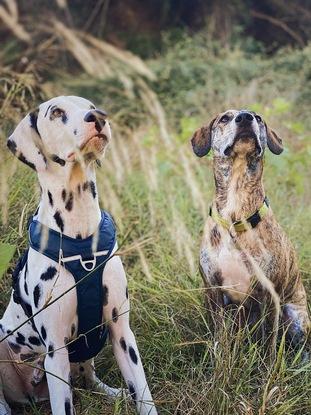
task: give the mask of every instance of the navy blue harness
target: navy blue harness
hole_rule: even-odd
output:
[[[100,223],[97,236],[94,236],[97,240],[97,245],[94,253],[92,249],[93,235],[85,239],[75,239],[64,235],[47,227],[36,220],[31,221],[29,227],[29,243],[32,248],[57,262],[60,262],[73,276],[76,282],[78,325],[77,339],[68,345],[69,358],[70,362],[77,362],[87,360],[97,355],[104,345],[108,334],[108,330],[106,326],[102,324],[103,295],[102,276],[105,265],[112,253],[116,240],[116,230],[114,222],[111,216],[106,212],[102,211]],[[40,249],[41,241],[45,231],[48,235],[48,239],[44,249]]]

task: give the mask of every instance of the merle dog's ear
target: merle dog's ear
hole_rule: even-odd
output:
[[[38,109],[25,117],[17,126],[14,131],[7,140],[7,145],[11,152],[20,160],[38,172],[46,170],[46,160],[39,147],[39,144],[41,140],[37,126]]]
[[[281,154],[283,152],[284,148],[283,149],[282,139],[272,130],[268,127],[266,123],[264,123],[265,125],[267,141],[268,148],[269,148],[271,152],[277,155]]]
[[[203,126],[197,130],[195,132],[191,140],[192,146],[194,152],[198,157],[202,157],[206,155],[207,155],[211,148],[212,136],[212,129],[214,122],[215,121],[217,117],[215,117],[210,123],[208,126]]]

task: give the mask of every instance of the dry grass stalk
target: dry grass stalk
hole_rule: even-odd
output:
[[[6,0],[7,5],[8,9],[7,11],[4,6],[0,5],[0,18],[3,22],[12,32],[18,39],[24,42],[29,43],[31,42],[31,36],[18,21],[18,12],[17,5],[15,0]]]
[[[132,70],[138,74],[144,76],[150,80],[154,81],[156,78],[154,74],[140,58],[132,53],[128,51],[122,50],[104,41],[85,33],[80,33],[80,38],[87,41],[91,45],[104,54],[105,56],[109,56],[123,64],[125,64]]]
[[[144,273],[147,278],[148,281],[152,281],[152,274],[151,274],[149,266],[145,255],[142,248],[140,247],[138,247],[137,250],[139,255],[142,268],[143,273]]]
[[[67,48],[70,52],[80,64],[83,69],[89,74],[94,76],[99,77],[98,64],[95,60],[93,55],[91,51],[78,37],[74,31],[66,27],[64,24],[57,20],[54,20],[54,26],[56,31],[64,40]]]
[[[179,150],[179,156],[181,160],[181,164],[185,172],[184,177],[187,184],[191,192],[193,205],[201,211],[203,218],[207,218],[207,209],[208,205],[204,199],[199,187],[198,183],[194,175],[190,165],[189,160],[184,153],[185,149],[183,148]]]
[[[168,132],[165,113],[163,108],[159,101],[157,96],[142,79],[136,80],[140,88],[139,93],[148,110],[155,118],[158,122],[159,127],[160,131],[160,135],[163,141],[168,148],[168,149],[172,149],[173,145],[170,136]]]

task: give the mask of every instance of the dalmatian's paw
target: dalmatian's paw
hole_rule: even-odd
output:
[[[94,390],[104,393],[110,398],[115,399],[120,398],[128,400],[130,399],[130,394],[128,390],[124,388],[113,388],[105,384],[98,379],[97,380],[95,384],[94,382],[93,389]]]

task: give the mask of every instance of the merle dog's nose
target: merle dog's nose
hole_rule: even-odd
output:
[[[101,110],[96,109],[94,110],[88,111],[84,117],[84,121],[87,122],[95,122],[95,127],[98,132],[100,132],[106,123],[105,118],[107,117],[107,113],[106,112]]]
[[[240,123],[242,124],[247,123],[251,123],[253,121],[254,117],[250,112],[244,111],[242,112],[240,112],[238,116],[235,118],[235,122],[238,124]]]

